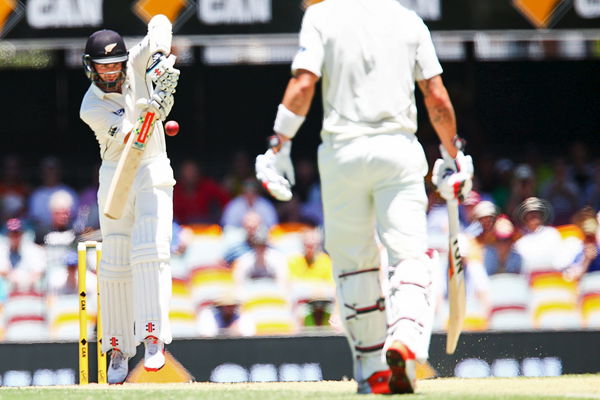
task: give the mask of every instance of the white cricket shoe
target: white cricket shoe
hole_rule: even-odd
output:
[[[122,384],[125,380],[128,374],[128,358],[124,356],[122,352],[117,349],[113,349],[111,353],[110,361],[109,366],[107,372],[107,380],[109,384]]]
[[[147,336],[144,341],[145,349],[144,363],[144,367],[146,371],[158,371],[164,366],[165,362],[165,357],[164,353],[165,351],[163,342],[157,338],[153,336]]]

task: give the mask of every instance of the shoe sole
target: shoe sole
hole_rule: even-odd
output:
[[[392,393],[414,393],[414,389],[406,372],[406,362],[399,351],[395,349],[389,349],[386,353],[386,361],[391,371],[391,375],[389,383],[389,388]]]
[[[164,367],[164,363],[162,366],[158,368],[154,368],[144,367],[145,370],[151,372],[155,372],[160,370]]]

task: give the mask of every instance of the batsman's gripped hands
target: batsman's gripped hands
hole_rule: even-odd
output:
[[[291,187],[295,182],[293,165],[290,157],[291,149],[291,141],[285,141],[277,152],[272,148],[268,149],[265,153],[256,157],[255,165],[256,177],[270,194],[276,199],[282,201],[289,201],[292,197]]]
[[[472,189],[472,180],[474,169],[471,156],[466,156],[462,151],[458,151],[457,155],[454,159],[449,156],[444,148],[440,145],[440,150],[442,154],[443,158],[437,159],[434,165],[432,173],[432,182],[436,187],[442,198],[447,201],[456,200],[462,202]]]

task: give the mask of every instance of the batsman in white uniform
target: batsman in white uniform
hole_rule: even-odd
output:
[[[427,252],[425,175],[428,168],[423,149],[416,136],[417,124],[414,90],[416,81],[422,91],[427,111],[449,160],[436,168],[436,182],[441,195],[448,199],[460,198],[471,189],[472,160],[457,149],[456,123],[454,110],[440,75],[442,71],[428,29],[420,18],[394,0],[326,0],[308,7],[303,20],[299,39],[300,48],[292,64],[292,75],[276,115],[269,151],[256,158],[257,177],[275,198],[285,201],[292,197],[293,169],[290,158],[291,142],[309,110],[317,81],[321,78],[324,115],[318,157],[324,212],[325,246],[332,259],[341,314],[354,358],[354,371],[359,393],[409,393],[415,390],[415,360],[427,360],[433,317],[433,299],[431,288],[434,262]],[[389,267],[385,282],[380,282],[380,256],[377,244],[377,236],[385,248]]]
[[[165,364],[164,345],[170,343],[172,338],[168,314],[171,292],[170,246],[172,231],[172,193],[175,182],[166,149],[163,123],[157,122],[149,139],[121,218],[114,220],[101,215],[100,220],[103,242],[103,255],[99,270],[101,309],[104,333],[103,351],[112,350],[107,377],[109,383],[123,383],[128,373],[128,359],[136,354],[136,345],[145,342],[145,370],[158,370]],[[94,132],[99,144],[102,163],[100,168],[98,197],[99,209],[103,210],[109,188],[119,159],[125,147],[125,142],[142,110],[150,105],[157,111],[157,118],[164,121],[174,104],[173,94],[178,81],[179,73],[166,57],[171,52],[172,28],[170,21],[162,14],[152,18],[148,25],[148,32],[142,41],[127,51],[122,37],[112,30],[100,30],[91,35],[87,41],[83,62],[86,74],[92,83],[83,99],[80,111],[81,118]]]

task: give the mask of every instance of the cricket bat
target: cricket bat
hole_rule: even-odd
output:
[[[459,221],[458,208],[458,200],[447,201],[449,223],[448,286],[449,315],[447,329],[446,354],[453,354],[456,348],[460,334],[462,330],[466,306],[466,298],[464,274],[464,270],[458,242]]]
[[[121,218],[136,174],[145,150],[147,142],[153,131],[156,119],[156,115],[155,111],[149,108],[141,112],[121,155],[114,175],[112,179],[107,198],[103,211],[104,215],[112,219],[117,219]]]
[[[449,234],[448,261],[448,292],[449,314],[447,328],[446,353],[451,355],[455,352],[460,334],[462,330],[465,316],[466,304],[466,298],[464,268],[458,242],[459,222],[458,199],[447,200]],[[441,145],[440,151],[444,159],[448,162],[452,162],[449,155]],[[464,146],[464,142],[459,142],[456,144],[459,151]]]

